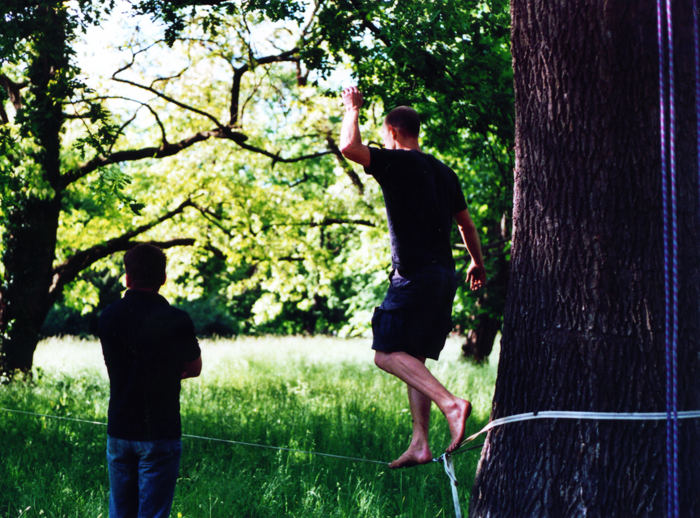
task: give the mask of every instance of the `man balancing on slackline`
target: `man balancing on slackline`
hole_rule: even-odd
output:
[[[450,168],[435,158],[420,151],[418,140],[420,123],[418,114],[411,107],[399,106],[386,115],[381,131],[385,150],[362,144],[358,121],[359,110],[363,103],[362,95],[356,87],[343,89],[342,98],[345,108],[340,140],[341,151],[346,158],[363,166],[381,185],[386,207],[392,254],[392,270],[389,287],[384,300],[374,313],[372,321],[375,362],[378,367],[398,377],[408,385],[408,396],[413,423],[413,435],[409,447],[400,457],[389,464],[392,469],[431,462],[432,456],[428,443],[428,428],[431,402],[435,402],[447,419],[452,440],[446,450],[449,454],[458,447],[464,436],[466,421],[471,411],[470,401],[452,395],[430,372],[425,365],[426,357],[437,360],[451,328],[451,311],[457,283],[450,239],[452,218],[456,223],[471,258],[466,277],[472,290],[480,288],[486,281],[478,234],[469,214],[457,176]]]

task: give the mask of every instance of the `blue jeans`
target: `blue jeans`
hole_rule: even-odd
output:
[[[110,486],[109,513],[110,518],[168,518],[171,509],[176,481],[178,475],[181,452],[181,443],[180,439],[172,440],[138,441],[121,439],[107,436],[107,457]]]

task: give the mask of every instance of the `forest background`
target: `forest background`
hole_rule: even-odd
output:
[[[509,257],[512,174],[513,109],[508,6],[506,1],[370,2],[340,0],[328,2],[170,2],[148,1],[8,2],[3,8],[6,27],[0,50],[2,124],[1,195],[0,328],[7,365],[27,370],[39,337],[57,334],[94,335],[97,314],[123,292],[121,252],[138,242],[155,242],[168,249],[170,275],[162,293],[192,315],[199,335],[330,334],[345,337],[366,334],[373,308],[380,302],[389,272],[389,243],[381,191],[373,180],[343,158],[336,145],[342,111],[338,93],[346,84],[357,83],[367,97],[362,123],[365,139],[378,145],[378,131],[385,111],[399,104],[413,105],[423,117],[423,149],[450,164],[459,176],[484,247],[490,284],[476,297],[460,286],[454,312],[455,330],[465,336],[465,352],[481,360],[488,355],[501,323]],[[458,271],[464,274],[467,253],[453,234]],[[23,359],[11,360],[19,348]]]

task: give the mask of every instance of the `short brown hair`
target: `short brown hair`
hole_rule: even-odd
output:
[[[156,289],[164,284],[166,277],[166,257],[163,251],[159,247],[149,244],[139,244],[127,251],[124,256],[124,263],[126,272],[129,276],[132,286],[136,288],[151,289]]]
[[[406,136],[411,137],[418,137],[420,129],[420,118],[417,112],[412,108],[408,106],[398,106],[389,112],[385,118],[385,124],[393,127],[397,129]]]

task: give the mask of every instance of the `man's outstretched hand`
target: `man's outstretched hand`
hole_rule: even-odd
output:
[[[344,105],[346,110],[359,110],[363,104],[363,98],[362,94],[356,86],[351,86],[343,89],[341,96]]]
[[[467,271],[466,279],[469,284],[471,290],[476,290],[484,286],[486,281],[486,276],[485,269],[483,265],[477,265],[472,261]]]

